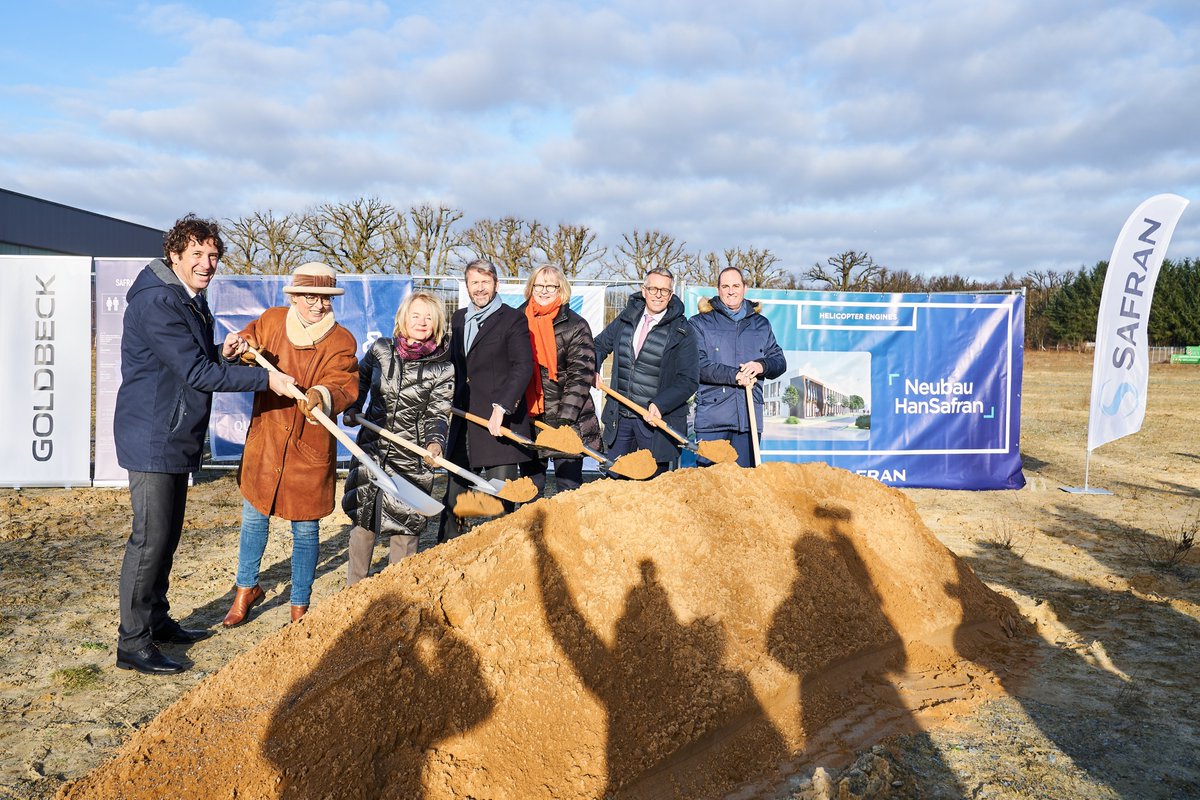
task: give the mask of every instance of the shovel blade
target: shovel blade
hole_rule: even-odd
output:
[[[379,489],[396,498],[424,516],[430,517],[440,514],[444,507],[442,503],[406,481],[397,479],[380,471],[369,470],[371,480]]]

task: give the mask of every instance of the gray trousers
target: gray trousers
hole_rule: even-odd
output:
[[[120,575],[119,590],[120,622],[118,633],[118,648],[127,652],[139,650],[151,644],[153,631],[164,627],[169,622],[169,605],[167,598],[170,571],[181,534],[188,488],[189,473],[174,474],[129,471],[132,513],[132,531],[126,546]]]
[[[357,525],[349,532],[347,574],[347,586],[352,586],[369,575],[376,537],[374,532]],[[407,534],[398,534],[389,536],[389,565],[394,564],[417,552],[418,536]]]

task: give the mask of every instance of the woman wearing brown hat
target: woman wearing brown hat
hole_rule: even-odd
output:
[[[296,621],[307,612],[316,569],[319,521],[334,508],[336,444],[331,434],[312,417],[311,409],[316,406],[331,418],[357,399],[358,379],[355,336],[334,321],[331,297],[345,293],[336,286],[336,271],[321,262],[309,262],[295,269],[291,285],[284,287],[290,306],[269,308],[239,334],[282,371],[295,377],[297,386],[307,387],[307,401],[295,401],[262,391],[256,393],[239,474],[239,484],[244,497],[235,598],[223,624],[229,628],[244,622],[251,607],[265,596],[258,582],[260,564],[267,542],[270,516],[292,521],[292,553],[291,620]]]

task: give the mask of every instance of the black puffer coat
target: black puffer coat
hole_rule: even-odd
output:
[[[632,344],[634,330],[644,314],[646,300],[638,293],[631,296],[625,309],[594,339],[598,368],[611,353],[613,355],[612,384],[615,389],[644,407],[654,403],[662,414],[663,422],[683,436],[687,435],[688,401],[697,390],[699,369],[696,336],[683,314],[683,303],[676,297],[672,297],[661,320],[649,333],[638,356],[633,357]],[[616,438],[619,416],[624,408],[616,399],[608,398],[602,412],[605,445],[611,447]],[[671,461],[679,455],[680,449],[675,440],[661,430],[656,430],[650,451],[657,462]]]
[[[554,427],[566,424],[574,430],[588,447],[598,451],[601,447],[600,425],[596,414],[591,392],[595,370],[595,352],[591,329],[586,319],[563,304],[553,322],[557,360],[557,381],[550,380],[545,367],[539,367],[546,411],[537,418]],[[520,307],[521,314],[525,313],[526,304]]]
[[[389,337],[376,340],[360,363],[358,400],[349,410],[362,415],[364,419],[422,446],[437,443],[445,450],[447,425],[454,385],[454,371],[445,341],[430,355],[418,360],[402,360]],[[404,534],[419,535],[427,523],[426,518],[387,493],[380,494],[356,458],[351,464],[342,501],[342,509],[359,526],[384,535]],[[428,493],[433,486],[433,473],[415,453],[362,427],[356,441],[389,475],[401,476]]]

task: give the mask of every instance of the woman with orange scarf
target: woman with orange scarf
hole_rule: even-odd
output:
[[[567,426],[573,429],[588,447],[598,450],[601,446],[600,429],[591,394],[595,365],[593,337],[587,320],[568,307],[571,291],[567,278],[559,267],[547,264],[534,269],[525,288],[526,303],[521,308],[529,323],[535,370],[525,394],[531,420],[540,420],[553,427]],[[554,458],[555,484],[559,492],[578,488],[582,482],[583,457],[567,458]],[[538,458],[521,465],[521,474],[530,477],[541,494],[544,489],[549,459]]]

